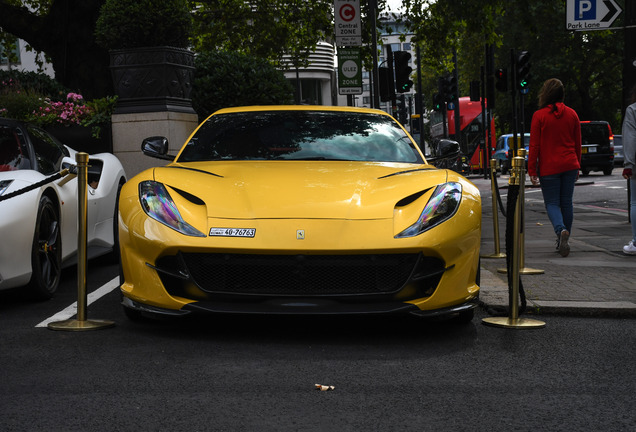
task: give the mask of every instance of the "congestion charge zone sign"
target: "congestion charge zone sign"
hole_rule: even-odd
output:
[[[335,29],[336,43],[337,46],[359,46],[362,44],[360,10],[360,0],[334,0]]]
[[[566,17],[566,29],[575,31],[579,30],[596,30],[609,28],[622,11],[615,0],[567,0]]]

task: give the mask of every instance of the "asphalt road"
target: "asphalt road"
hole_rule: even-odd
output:
[[[114,320],[114,328],[84,332],[50,331],[45,324],[72,316],[77,294],[75,268],[65,270],[59,294],[49,302],[31,303],[16,292],[0,292],[0,431],[396,431],[401,430],[434,431],[627,431],[636,430],[636,414],[633,403],[636,390],[636,320],[545,316],[546,328],[531,330],[499,329],[482,324],[485,312],[480,309],[472,323],[465,326],[403,318],[214,317],[205,319],[131,322],[122,313],[116,286],[117,266],[93,260],[88,269],[88,292],[100,293],[88,307],[88,318]],[[587,194],[582,198],[600,205],[622,205],[609,196],[607,188],[600,188],[598,198]],[[314,384],[334,386],[332,391],[318,391]],[[598,182],[613,181],[611,177],[589,177]]]
[[[51,301],[35,304],[5,293],[0,296],[0,366],[0,395],[1,431],[178,431],[293,431],[482,430],[487,431],[634,430],[636,426],[633,397],[636,386],[636,320],[547,317],[546,328],[534,330],[514,330],[494,328],[481,324],[482,310],[468,326],[401,318],[250,318],[222,317],[196,320],[129,322],[121,312],[116,289],[89,305],[88,317],[114,320],[114,328],[85,332],[60,332],[37,326],[72,302],[76,292],[74,274],[66,271],[61,294]],[[89,279],[106,285],[116,271],[115,266],[90,263]],[[332,391],[318,391],[314,384],[334,386]]]

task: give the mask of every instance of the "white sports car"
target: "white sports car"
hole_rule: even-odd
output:
[[[53,296],[58,287],[62,268],[76,262],[78,225],[78,207],[77,176],[70,174],[53,181],[47,181],[66,166],[75,165],[75,151],[65,146],[44,130],[32,125],[0,117],[0,290],[23,286],[27,286],[35,298],[46,299]],[[88,258],[111,252],[116,244],[117,220],[116,216],[118,193],[126,179],[122,165],[114,155],[107,153],[90,155],[88,181]]]

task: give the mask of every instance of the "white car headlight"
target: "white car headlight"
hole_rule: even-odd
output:
[[[145,181],[140,183],[139,188],[139,196],[142,207],[148,216],[182,234],[197,237],[205,237],[207,236],[186,222],[181,216],[175,204],[165,186],[161,183],[153,181]]]
[[[460,183],[452,182],[438,185],[425,207],[417,221],[417,222],[394,237],[397,238],[403,238],[416,236],[452,217],[458,209],[461,200],[462,192],[462,187]]]

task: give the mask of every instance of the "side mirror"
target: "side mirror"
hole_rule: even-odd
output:
[[[146,138],[142,141],[141,148],[143,154],[152,157],[164,160],[174,160],[174,156],[168,155],[169,144],[167,138],[160,136],[155,136]]]
[[[437,152],[437,157],[442,158],[454,158],[459,156],[460,152],[460,147],[458,142],[452,140],[446,139],[442,139],[438,141]]]

